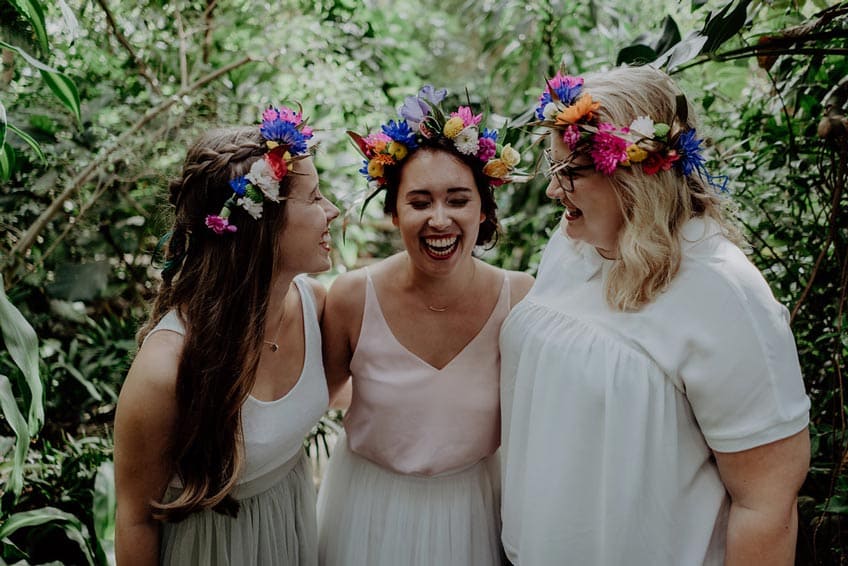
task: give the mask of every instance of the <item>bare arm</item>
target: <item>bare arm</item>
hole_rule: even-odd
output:
[[[531,275],[522,272],[510,271],[506,273],[510,280],[510,308],[514,307],[519,302],[523,299],[530,290],[535,280]]]
[[[172,468],[167,458],[167,452],[177,413],[175,390],[177,367],[182,344],[182,337],[170,331],[161,331],[152,335],[137,356],[122,387],[117,408],[115,424],[115,473],[117,504],[116,523],[116,557],[118,566],[139,565],[159,565],[159,523],[152,518],[150,502],[161,498],[170,478]]]
[[[360,272],[353,272],[341,276],[335,281],[327,295],[322,325],[324,363],[330,397],[330,405],[334,408],[346,408],[349,403],[349,392],[350,363],[361,324],[364,305],[365,285],[365,275]]]
[[[720,475],[730,495],[731,504],[727,535],[726,566],[791,566],[794,562],[798,523],[796,500],[798,492],[807,474],[810,458],[809,430],[805,429],[793,436],[751,449],[736,453],[715,453]]]

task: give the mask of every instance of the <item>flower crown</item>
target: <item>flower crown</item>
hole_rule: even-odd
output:
[[[645,174],[652,175],[675,167],[682,175],[687,176],[696,171],[723,192],[726,182],[719,187],[706,170],[701,152],[702,139],[698,138],[694,128],[684,129],[687,117],[687,106],[685,96],[679,95],[676,100],[676,116],[672,125],[654,121],[649,117],[641,116],[631,122],[629,126],[620,127],[599,121],[597,113],[602,104],[592,99],[591,94],[582,92],[584,79],[559,73],[548,82],[535,111],[538,125],[561,131],[564,142],[573,152],[579,143],[588,145],[591,158],[597,171],[611,176],[619,166],[632,166],[638,163]]]
[[[520,160],[520,154],[510,144],[502,145],[497,143],[498,131],[480,127],[483,117],[482,113],[475,115],[469,106],[461,106],[447,116],[440,106],[447,94],[446,89],[435,90],[431,85],[425,85],[416,96],[407,97],[399,111],[400,120],[390,120],[378,131],[363,137],[351,131],[347,132],[365,158],[363,167],[358,171],[368,180],[374,191],[365,202],[386,186],[386,169],[396,166],[427,141],[442,137],[448,139],[459,154],[477,157],[483,165],[482,172],[488,177],[490,186],[498,186],[514,180],[513,174]]]
[[[230,180],[229,184],[233,192],[217,215],[208,215],[205,220],[205,225],[217,235],[237,231],[237,226],[230,222],[231,213],[238,208],[241,208],[254,219],[261,219],[264,201],[280,202],[280,182],[287,173],[291,163],[305,157],[308,150],[307,141],[313,137],[313,130],[307,126],[302,116],[302,109],[294,110],[284,106],[278,108],[271,106],[263,112],[260,131],[268,151],[258,160],[253,163],[248,173]]]

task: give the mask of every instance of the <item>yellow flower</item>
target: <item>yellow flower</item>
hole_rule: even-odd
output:
[[[515,167],[520,162],[521,158],[519,152],[512,148],[510,144],[506,144],[502,149],[500,158],[507,166],[511,167]]]
[[[638,163],[644,161],[648,157],[648,153],[643,149],[639,147],[635,144],[630,144],[626,149],[627,156],[629,161],[633,163]]]
[[[408,153],[407,147],[403,144],[396,141],[393,141],[388,144],[387,152],[398,162],[406,157]]]
[[[559,125],[564,125],[576,123],[585,117],[589,121],[593,116],[593,112],[600,108],[600,103],[593,101],[590,95],[587,93],[580,96],[572,105],[567,107],[558,114],[555,121]]]
[[[446,137],[450,139],[454,139],[464,128],[464,123],[461,117],[453,117],[447,121],[443,129],[443,132]]]
[[[268,149],[273,149],[277,147],[278,147],[279,144],[275,141],[271,140],[266,140],[266,147],[268,147]]]
[[[483,173],[488,176],[497,179],[502,179],[507,176],[510,167],[501,159],[494,159],[487,162],[483,169]]]
[[[368,165],[368,175],[375,178],[383,177],[384,173],[384,165],[377,159],[372,159]]]

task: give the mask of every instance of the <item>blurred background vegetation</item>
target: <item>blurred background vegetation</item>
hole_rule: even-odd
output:
[[[0,357],[0,563],[109,564],[114,534],[111,429],[118,390],[135,350],[134,336],[158,279],[157,243],[168,227],[165,191],[168,177],[177,173],[187,145],[204,129],[221,124],[254,123],[263,105],[302,101],[322,144],[316,161],[325,189],[349,215],[335,226],[335,269],[320,279],[329,284],[335,274],[391,252],[397,245],[377,204],[358,212],[367,187],[356,173],[360,163],[343,130],[375,128],[426,81],[464,95],[493,112],[491,127],[524,124],[542,80],[563,65],[572,74],[628,63],[652,63],[672,72],[701,112],[713,172],[727,174],[738,217],[751,244],[751,258],[764,273],[779,300],[789,308],[812,407],[813,462],[802,496],[797,564],[848,564],[848,493],[845,378],[848,260],[846,101],[848,97],[848,4],[809,0],[640,0],[391,0],[0,0],[0,246],[2,347]],[[483,254],[487,261],[534,274],[542,247],[558,217],[539,179],[498,192],[503,232],[497,247]],[[535,168],[534,136],[519,126],[510,138],[526,147],[524,167]],[[316,429],[311,448],[325,450],[328,423]]]

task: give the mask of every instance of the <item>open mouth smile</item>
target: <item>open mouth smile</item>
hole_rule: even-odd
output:
[[[451,257],[458,248],[460,238],[457,236],[444,237],[443,235],[438,237],[427,237],[421,238],[424,250],[431,257],[442,260]]]

